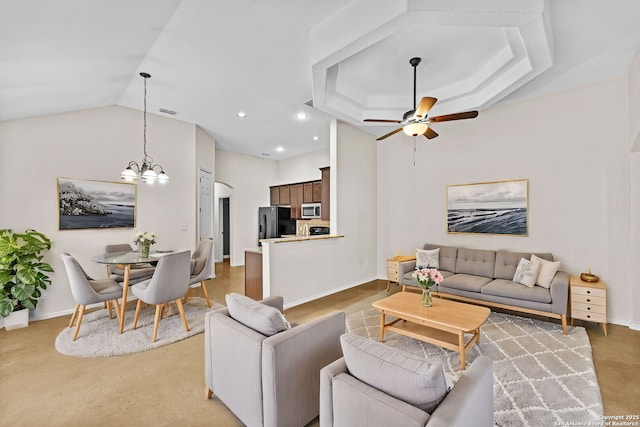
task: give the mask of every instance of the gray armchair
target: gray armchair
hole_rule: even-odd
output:
[[[183,323],[185,330],[189,332],[189,328],[182,304],[182,299],[188,287],[190,263],[190,251],[169,254],[161,257],[151,279],[136,284],[131,287],[131,291],[138,299],[135,312],[133,324],[133,329],[136,329],[142,302],[150,304],[156,305],[156,309],[153,332],[152,343],[156,341],[159,323],[165,304],[173,301],[177,304]]]
[[[213,393],[247,426],[304,426],[319,414],[319,370],[341,356],[339,338],[345,329],[345,313],[333,312],[314,320],[274,334],[268,337],[231,318],[227,307],[207,313],[205,317],[205,363],[206,399],[210,398]],[[283,311],[283,297],[271,297],[260,302]]]
[[[155,267],[147,263],[137,265],[132,265],[130,269],[129,282],[130,286],[148,279],[152,276],[155,270]],[[107,264],[107,277],[119,283],[124,282],[124,266],[117,264]],[[134,251],[129,244],[112,244],[105,246],[105,253],[128,252]]]
[[[370,358],[351,355],[350,363],[356,363],[357,372],[351,372],[347,366],[348,348],[343,348],[346,355],[322,369],[320,373],[320,427],[344,426],[349,427],[423,426],[434,427],[494,427],[493,400],[493,377],[492,360],[480,355],[464,372],[451,391],[437,394],[435,390],[442,389],[442,384],[434,384],[429,381],[442,381],[442,373],[437,372],[424,360],[372,340],[368,340],[366,351],[374,355]],[[403,395],[401,399],[390,394],[388,389]],[[428,409],[410,401],[426,402]],[[368,383],[356,377],[356,375],[369,381]],[[391,363],[397,368],[388,369]],[[376,382],[378,389],[371,384]],[[436,400],[432,400],[435,395],[439,396]],[[384,392],[380,388],[388,388]]]

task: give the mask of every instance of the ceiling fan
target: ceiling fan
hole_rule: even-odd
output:
[[[470,111],[432,117],[428,117],[428,113],[437,101],[437,99],[432,97],[423,97],[416,109],[416,69],[422,59],[418,57],[414,57],[409,61],[414,71],[413,109],[406,112],[403,116],[403,120],[369,119],[364,120],[365,122],[398,123],[402,126],[376,139],[382,140],[402,130],[406,135],[413,136],[423,135],[428,139],[433,139],[439,135],[428,125],[432,123],[474,118],[478,116],[478,111]]]

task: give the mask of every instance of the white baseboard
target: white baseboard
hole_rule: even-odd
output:
[[[285,303],[283,308],[286,309],[312,301],[316,300],[320,298],[334,294],[341,291],[345,290],[365,284],[378,279],[376,277],[372,277],[364,281],[360,281],[348,284],[338,288],[336,288],[310,296],[306,298],[300,299],[289,303]]]

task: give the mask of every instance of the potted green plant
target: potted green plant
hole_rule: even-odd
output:
[[[28,309],[36,307],[42,290],[52,283],[47,273],[53,272],[51,265],[40,261],[43,257],[42,252],[51,248],[51,241],[43,234],[31,229],[27,230],[23,233],[15,233],[9,229],[1,229],[0,234],[0,316],[5,317],[5,328],[10,329],[17,322],[11,321],[9,316],[21,315],[26,318],[26,324],[22,325],[18,322],[17,327],[26,326],[28,322]]]

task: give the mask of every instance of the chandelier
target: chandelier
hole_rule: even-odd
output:
[[[149,73],[141,72],[140,74],[144,79],[144,118],[143,137],[144,145],[143,144],[144,157],[140,165],[135,161],[130,161],[121,174],[121,180],[132,182],[137,180],[139,174],[143,183],[152,184],[156,182],[165,183],[169,181],[169,178],[164,171],[161,165],[153,163],[153,158],[147,154],[147,140],[146,136],[147,122],[147,79],[151,77]],[[160,172],[156,173],[155,168],[159,168]]]

